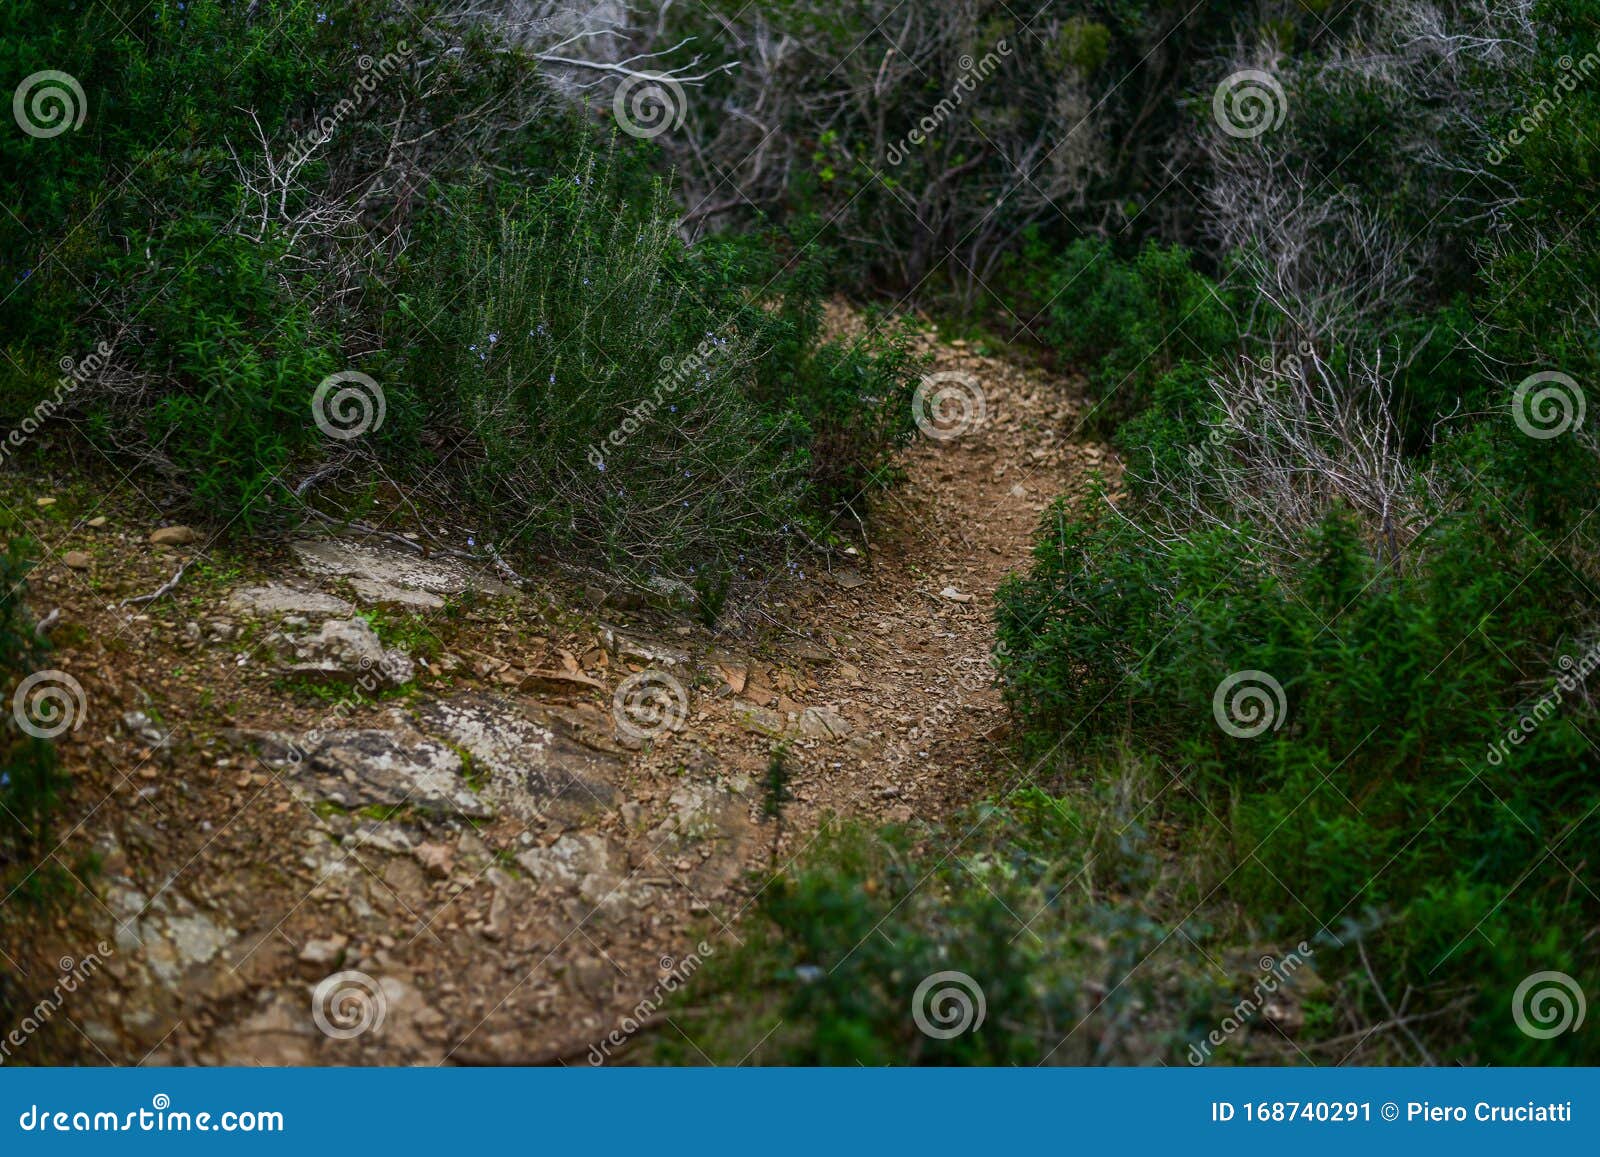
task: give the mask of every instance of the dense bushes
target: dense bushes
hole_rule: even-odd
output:
[[[1577,866],[1600,833],[1591,652],[1600,634],[1591,521],[1600,457],[1576,414],[1600,367],[1592,333],[1597,247],[1570,224],[1587,210],[1583,183],[1549,173],[1542,142],[1503,162],[1489,209],[1473,186],[1473,122],[1504,125],[1508,73],[1531,101],[1571,27],[1600,28],[1585,4],[1548,5],[1541,50],[1468,53],[1436,39],[1424,53],[1462,94],[1447,127],[1407,80],[1415,38],[1386,71],[1306,56],[1283,65],[1294,86],[1293,131],[1246,145],[1217,139],[1213,266],[1225,269],[1213,294],[1179,254],[1153,249],[1090,267],[1082,244],[1062,257],[1058,279],[1084,292],[1057,312],[1052,336],[1069,357],[1088,360],[1098,389],[1134,382],[1116,437],[1129,461],[1127,493],[1114,512],[1100,495],[1060,502],[1043,526],[1032,568],[1004,590],[999,624],[1008,694],[1038,754],[1132,743],[1164,759],[1197,801],[1191,824],[1225,823],[1231,848],[1215,880],[1269,934],[1331,934],[1342,1020],[1350,1027],[1392,1019],[1384,1003],[1400,993],[1426,1018],[1404,1056],[1530,1063],[1595,1059],[1580,1033],[1541,1040],[1520,1031],[1509,1005],[1520,980],[1541,969],[1593,976],[1598,907]],[[1376,115],[1388,126],[1337,199],[1308,210],[1301,160],[1332,157]],[[1502,226],[1470,250],[1445,242],[1439,221],[1489,211]],[[1518,381],[1537,370],[1561,373],[1542,416],[1517,399]],[[1234,735],[1252,705],[1227,693],[1243,678],[1274,725],[1247,739]],[[1216,300],[1168,326],[1174,271],[1192,301]],[[1561,106],[1567,128],[1600,129],[1586,98]],[[1410,232],[1408,247],[1389,250],[1394,224]],[[1342,251],[1358,235],[1370,239],[1365,253]]]
[[[1337,515],[1305,536],[1303,556],[1283,575],[1264,567],[1246,537],[1220,530],[1199,534],[1167,551],[1103,510],[1059,508],[1031,572],[1008,588],[1000,630],[1011,698],[1042,752],[1067,733],[1080,745],[1131,734],[1166,754],[1186,785],[1227,821],[1236,854],[1226,881],[1268,931],[1342,935],[1370,912],[1382,914],[1369,951],[1385,983],[1456,998],[1464,981],[1483,985],[1477,1030],[1463,1045],[1497,1058],[1555,1059],[1519,1035],[1503,1012],[1516,983],[1538,965],[1583,974],[1582,937],[1596,910],[1559,865],[1593,840],[1599,761],[1584,736],[1597,721],[1575,669],[1588,647],[1552,609],[1582,605],[1585,585],[1543,543],[1505,526],[1493,500],[1481,495],[1473,507],[1441,519],[1408,553],[1428,559],[1414,574],[1376,561],[1352,518]],[[1278,728],[1251,740],[1224,731],[1217,690],[1236,672],[1260,672],[1282,688],[1282,701],[1261,704]],[[1560,711],[1506,753],[1490,749],[1560,683]],[[1517,943],[1533,928],[1550,937],[1536,961]]]
[[[882,478],[886,453],[908,422],[914,368],[895,339],[829,348],[818,329],[818,254],[798,253],[777,233],[692,252],[677,237],[678,210],[650,169],[656,150],[621,134],[607,145],[579,112],[553,98],[533,56],[498,40],[493,25],[454,17],[446,6],[361,3],[330,10],[298,0],[243,6],[223,0],[89,7],[61,24],[32,3],[8,8],[7,62],[21,74],[51,69],[83,78],[84,129],[52,136],[7,133],[0,185],[14,211],[0,227],[0,263],[19,272],[0,335],[9,352],[3,418],[15,425],[54,389],[56,360],[108,342],[111,363],[74,391],[60,415],[122,460],[159,473],[222,521],[243,529],[296,516],[305,501],[336,517],[379,471],[415,479],[416,497],[443,504],[471,496],[464,518],[491,541],[567,546],[592,559],[724,591],[735,573],[773,565],[804,532],[817,543],[836,508]],[[329,417],[318,390],[333,374],[362,375],[344,403],[364,392],[369,419],[355,435]]]
[[[745,389],[760,351],[735,317],[721,316],[698,300],[695,270],[677,240],[662,190],[644,204],[621,204],[603,164],[585,161],[572,176],[556,178],[501,211],[496,230],[486,236],[466,222],[420,265],[393,329],[399,350],[391,369],[432,401],[435,422],[458,429],[481,507],[521,535],[572,540],[623,566],[640,559],[655,570],[725,584],[745,551],[753,557],[782,539],[785,522],[796,516],[803,481],[794,454],[793,418],[755,404]]]
[[[740,930],[741,947],[713,957],[674,1016],[684,1033],[662,1033],[657,1056],[677,1063],[904,1064],[1150,1063],[1179,1055],[1182,1024],[1206,1018],[1217,978],[1170,959],[1139,970],[1172,932],[1143,914],[1153,896],[1186,885],[1162,862],[1148,829],[1159,814],[1140,809],[1129,783],[1109,782],[1061,798],[1032,787],[953,818],[950,830],[899,827],[870,832],[851,827],[829,831],[790,871],[767,884]]]

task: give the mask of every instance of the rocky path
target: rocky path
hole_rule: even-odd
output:
[[[639,1002],[686,983],[708,955],[731,947],[771,852],[760,788],[774,745],[783,744],[793,781],[780,859],[801,856],[829,814],[898,822],[937,819],[1000,780],[1005,712],[990,679],[993,595],[1003,576],[1023,563],[1041,509],[1085,470],[1114,467],[1101,447],[1066,442],[1075,404],[1068,383],[930,335],[932,412],[924,435],[903,451],[904,483],[877,499],[866,550],[741,607],[716,629],[603,589],[558,578],[528,590],[448,555],[407,550],[393,536],[306,541],[249,562],[220,560],[204,541],[171,531],[150,542],[160,507],[134,490],[92,496],[39,479],[4,501],[52,554],[35,575],[35,611],[60,609],[53,660],[81,692],[78,726],[60,738],[75,783],[54,851],[34,880],[77,875],[92,892],[4,953],[17,998],[34,1001],[93,960],[94,970],[29,1037],[30,1059],[103,1063],[575,1063],[624,1054]],[[186,577],[173,594],[145,605],[121,600],[157,588],[182,562]],[[846,332],[861,322],[839,309],[831,321]]]

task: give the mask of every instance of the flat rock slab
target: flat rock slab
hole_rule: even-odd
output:
[[[485,784],[485,793],[515,813],[531,819],[556,811],[579,819],[612,807],[625,764],[618,755],[582,741],[582,734],[560,715],[508,699],[469,695],[424,704],[417,710],[417,725],[424,731],[467,753]]]
[[[462,594],[468,589],[490,594],[511,593],[512,588],[457,561],[436,557],[426,558],[376,546],[331,539],[297,541],[290,545],[303,569],[311,574],[347,578],[360,597],[376,602],[396,602],[419,607],[442,607],[443,596]]]
[[[345,600],[323,592],[303,589],[279,583],[270,583],[263,586],[242,588],[233,592],[228,599],[228,609],[234,613],[267,616],[293,614],[313,615],[348,616],[354,613],[355,607]]]
[[[346,620],[327,620],[322,623],[318,635],[296,640],[294,650],[296,662],[288,668],[291,673],[319,678],[354,681],[368,675],[395,685],[403,685],[415,676],[415,664],[403,651],[385,648],[371,625],[360,617]]]
[[[494,809],[469,786],[461,756],[447,745],[404,730],[355,729],[333,732],[325,736],[301,765],[321,796],[352,809],[368,806],[399,807],[403,806],[472,818],[490,818]]]
[[[565,834],[549,846],[525,851],[517,855],[517,861],[541,892],[575,891],[585,904],[611,917],[619,917],[648,905],[651,892],[628,871],[626,852],[602,835],[589,833]]]

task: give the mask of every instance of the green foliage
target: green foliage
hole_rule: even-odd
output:
[[[1337,512],[1268,567],[1248,533],[1223,524],[1166,540],[1108,511],[1099,496],[1057,504],[1038,543],[1033,568],[1001,591],[999,635],[1008,695],[1037,749],[1131,738],[1172,760],[1200,801],[1189,821],[1203,825],[1223,816],[1236,855],[1226,882],[1268,928],[1342,934],[1341,924],[1376,913],[1368,952],[1385,985],[1433,993],[1441,1006],[1469,987],[1479,992],[1470,1035],[1442,1033],[1432,1045],[1442,1055],[1520,1063],[1594,1060],[1580,1034],[1534,1042],[1504,1012],[1520,979],[1544,967],[1583,976],[1593,965],[1583,941],[1600,910],[1562,865],[1600,835],[1599,762],[1588,739],[1600,719],[1574,670],[1594,642],[1587,499],[1600,479],[1593,453],[1576,443],[1529,440],[1504,417],[1455,441],[1436,464],[1462,487],[1455,504],[1408,543],[1398,566],[1366,539],[1353,517]],[[1282,687],[1287,708],[1281,727],[1252,740],[1234,738],[1218,727],[1214,697],[1226,676],[1243,671],[1265,671]],[[1380,1017],[1371,994],[1353,981],[1345,996]],[[1355,969],[1349,943],[1329,958]],[[1533,928],[1541,930],[1538,954],[1523,946]]]
[[[1229,292],[1192,267],[1190,254],[1182,248],[1148,243],[1130,260],[1119,259],[1108,241],[1084,238],[1068,246],[1057,258],[1047,259],[1038,241],[1023,259],[1024,266],[1043,264],[1043,291],[1050,304],[1043,334],[1070,364],[1088,369],[1096,403],[1092,421],[1106,428],[1115,421],[1155,408],[1169,420],[1181,420],[1201,395],[1193,367],[1232,352],[1241,338]]]
[[[1125,901],[1131,896],[1150,897],[1172,883],[1148,844],[1147,815],[1129,815],[1109,786],[1091,801],[1061,799],[1031,787],[930,830],[838,828],[825,833],[793,870],[768,881],[740,930],[741,947],[711,959],[674,1015],[697,1047],[718,1063],[885,1065],[1146,1063],[1179,1056],[1177,1026],[1213,992],[1205,979],[1161,963],[1130,977],[1168,933]],[[659,1042],[661,1059],[678,1062],[697,1058],[676,1034]]]
[[[17,424],[56,388],[56,361],[110,343],[110,367],[71,391],[59,415],[110,453],[182,485],[206,512],[245,532],[295,511],[294,483],[332,459],[358,490],[374,458],[473,503],[472,521],[501,541],[565,546],[622,568],[690,581],[707,609],[720,605],[735,577],[781,558],[804,527],[820,541],[836,509],[885,479],[888,454],[909,424],[914,365],[896,336],[848,347],[820,341],[823,255],[778,232],[692,252],[677,237],[678,210],[652,172],[656,147],[620,137],[599,161],[582,115],[549,103],[529,57],[505,50],[490,27],[433,21],[440,8],[360,2],[331,11],[303,0],[95,5],[61,27],[32,0],[9,7],[2,60],[21,74],[49,67],[87,79],[88,118],[80,130],[52,138],[7,134],[0,179],[11,212],[0,224],[0,262],[15,284],[0,329],[5,349],[0,419]],[[385,422],[350,446],[314,422],[312,395],[332,372],[363,372],[379,382]],[[270,196],[267,182],[308,149],[310,160]],[[394,139],[423,141],[395,164]]]
[[[1437,1058],[1519,1064],[1595,1061],[1591,1034],[1532,1039],[1508,1015],[1516,984],[1536,970],[1592,975],[1598,906],[1575,864],[1600,833],[1590,665],[1600,610],[1594,591],[1592,511],[1600,464],[1586,435],[1526,437],[1508,414],[1513,386],[1529,372],[1558,369],[1587,389],[1600,375],[1592,286],[1600,282],[1600,246],[1577,224],[1592,207],[1591,161],[1572,154],[1575,138],[1600,130],[1600,101],[1580,85],[1540,113],[1536,132],[1492,163],[1505,191],[1506,228],[1474,246],[1438,245],[1403,292],[1340,316],[1317,350],[1331,373],[1281,388],[1333,392],[1348,389],[1353,351],[1384,349],[1388,409],[1421,512],[1397,533],[1337,505],[1316,525],[1274,525],[1270,544],[1228,488],[1254,485],[1252,469],[1274,454],[1296,459],[1281,430],[1229,421],[1210,392],[1246,354],[1261,358],[1284,292],[1244,252],[1213,255],[1233,289],[1211,284],[1180,250],[1152,246],[1119,260],[1104,241],[1077,241],[1057,256],[1037,237],[1012,278],[1049,277],[1049,338],[1065,359],[1084,366],[1131,468],[1114,514],[1100,493],[1059,502],[1042,525],[1031,570],[1006,584],[999,601],[999,650],[1008,696],[1034,753],[1124,743],[1172,764],[1194,800],[1188,825],[1221,828],[1229,850],[1216,881],[1265,930],[1329,934],[1340,1016],[1359,1026],[1386,1016],[1375,982],[1429,1013],[1418,1033]],[[1322,173],[1359,154],[1341,194],[1419,245],[1446,203],[1475,196],[1466,181],[1483,147],[1396,85],[1356,70],[1320,73],[1305,59],[1283,65],[1293,91],[1291,124],[1263,147]],[[1600,13],[1587,0],[1543,5],[1538,59],[1501,73],[1466,58],[1455,78],[1483,107],[1503,107],[1502,138],[1570,71],[1556,61],[1592,50]],[[1228,676],[1265,671],[1284,691],[1278,727],[1244,740],[1219,727],[1217,693]],[[1410,138],[1445,156],[1467,156],[1460,170],[1426,168],[1386,143]],[[1356,432],[1321,428],[1315,435],[1350,450]],[[1307,489],[1330,483],[1306,460],[1300,474]],[[1302,41],[1277,27],[1271,36],[1290,54]],[[1363,941],[1373,975],[1354,950]]]

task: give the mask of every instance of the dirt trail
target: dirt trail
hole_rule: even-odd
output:
[[[35,575],[35,611],[63,610],[54,661],[83,687],[86,725],[62,738],[74,784],[51,865],[59,875],[96,855],[92,893],[7,952],[20,1008],[49,992],[66,957],[97,967],[31,1043],[30,1059],[109,1063],[577,1063],[660,985],[683,983],[708,954],[731,947],[770,843],[760,812],[761,780],[775,741],[788,743],[793,795],[781,857],[801,855],[827,814],[882,820],[937,820],[999,780],[1005,711],[989,680],[994,589],[1023,562],[1041,509],[1085,469],[1115,466],[1101,447],[1068,442],[1076,393],[1064,380],[928,336],[934,383],[975,408],[903,450],[904,482],[876,499],[866,551],[750,606],[718,630],[563,580],[518,592],[445,557],[405,555],[389,540],[308,542],[238,566],[215,558],[204,543],[150,546],[159,513],[138,493],[85,496],[65,487],[52,519],[33,496],[54,493],[47,479],[7,496],[53,555]],[[688,701],[679,725],[639,741],[639,715],[613,713],[614,694],[627,677]],[[407,692],[306,694],[304,680],[382,672],[411,663]],[[180,591],[141,610],[116,601],[160,586],[180,559],[191,560]],[[380,640],[348,625],[360,606],[381,611]],[[846,333],[862,323],[838,308],[829,321]]]

